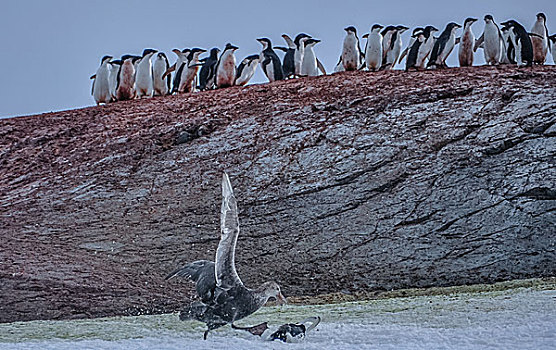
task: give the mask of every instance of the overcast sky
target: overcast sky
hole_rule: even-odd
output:
[[[287,33],[291,36],[303,31],[323,41],[314,49],[328,71],[332,70],[339,57],[345,26],[355,25],[360,34],[367,32],[372,24],[403,24],[411,28],[431,24],[442,30],[446,23],[453,21],[461,23],[468,17],[481,18],[490,12],[498,23],[509,18],[516,19],[530,30],[537,12],[546,12],[549,32],[556,33],[556,0],[430,1],[426,0],[406,1],[297,0],[257,1],[199,1],[167,0],[163,1],[77,0],[16,0],[2,2],[0,14],[0,29],[2,53],[0,57],[0,117],[24,115],[75,108],[93,105],[90,76],[96,72],[101,57],[108,54],[117,57],[127,53],[140,54],[144,48],[154,48],[166,52],[172,64],[175,59],[172,48],[199,47],[209,49],[216,46],[222,48],[228,41],[240,47],[236,54],[238,62],[245,56],[259,52],[261,45],[254,39],[265,36],[269,37],[275,45],[285,45],[280,34]],[[252,82],[263,82],[267,80],[259,68]],[[483,24],[482,20],[473,25],[476,37],[482,33]],[[447,62],[453,66],[458,62],[454,51]],[[476,55],[476,63],[484,63],[481,49]],[[403,36],[405,46],[410,34],[406,32]]]

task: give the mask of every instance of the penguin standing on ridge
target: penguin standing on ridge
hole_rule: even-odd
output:
[[[406,66],[405,70],[406,72],[412,69],[417,69],[417,62],[420,48],[425,40],[425,28],[416,28],[413,32],[412,36],[413,42],[410,47],[408,51],[406,62]]]
[[[149,97],[153,97],[153,76],[151,58],[158,51],[153,49],[144,49],[142,56],[138,61],[136,73],[136,85],[137,97],[141,98],[144,96]]]
[[[257,67],[260,62],[260,55],[250,55],[243,59],[237,69],[236,78],[236,85],[241,86],[245,86],[254,75]]]
[[[460,67],[473,66],[474,57],[473,46],[475,42],[475,37],[472,31],[471,27],[473,23],[478,20],[474,18],[467,18],[464,22],[463,34],[460,39],[459,45],[458,54],[459,63]]]
[[[203,91],[213,89],[215,85],[216,69],[218,62],[218,55],[221,49],[216,48],[212,48],[209,57],[205,58],[199,74],[199,90]]]
[[[282,65],[279,58],[276,54],[272,48],[271,41],[267,38],[260,38],[256,40],[263,44],[263,49],[260,55],[261,59],[261,67],[267,78],[271,82],[284,79],[284,74],[282,69]]]
[[[503,41],[502,50],[500,64],[516,64],[515,55],[515,48],[510,37],[510,27],[504,25],[501,29],[502,43]]]
[[[430,54],[433,48],[435,41],[435,37],[434,39],[433,33],[439,30],[432,26],[426,26],[423,32],[424,40],[419,47],[417,58],[417,62],[415,66],[418,69],[425,69],[426,61]]]
[[[386,68],[387,55],[391,49],[391,47],[393,43],[393,39],[394,33],[397,31],[396,26],[389,25],[383,29],[381,33],[382,37],[382,59],[381,68],[384,67]]]
[[[417,38],[417,35],[418,33],[423,31],[424,29],[425,28],[417,27],[412,32],[412,36],[411,34],[410,40],[407,47],[402,51],[399,58],[399,62],[403,61],[404,57],[406,56],[413,45]]]
[[[546,17],[544,13],[538,13],[536,16],[537,19],[531,30],[531,34],[537,34],[531,37],[533,48],[534,56],[533,63],[543,65],[546,61],[547,56],[550,48],[550,44],[548,38],[549,34],[546,25]]]
[[[529,35],[523,26],[514,20],[511,20],[501,23],[501,25],[506,26],[510,28],[509,32],[509,36],[515,49],[516,60],[518,67],[528,66],[532,66],[533,62],[533,48],[530,36]]]
[[[104,56],[101,60],[101,64],[97,70],[96,74],[90,78],[95,80],[93,80],[92,89],[91,93],[97,105],[99,105],[102,103],[108,103],[113,99],[110,92],[109,79],[110,62],[113,57],[111,56]]]
[[[181,80],[185,79],[187,71],[187,67],[190,50],[188,49],[178,50],[180,49],[173,49],[172,51],[177,55],[177,59],[173,66],[170,67],[164,74],[163,78],[170,74],[170,72],[175,71],[171,93],[177,93],[179,89],[180,83]]]
[[[118,83],[118,79],[120,70],[123,63],[121,60],[114,60],[110,62],[109,69],[109,73],[108,78],[109,88],[111,96],[111,101],[113,102],[117,100],[116,95],[116,90]]]
[[[295,75],[297,76],[301,76],[302,75],[301,71],[302,69],[303,61],[305,50],[305,41],[309,39],[311,37],[305,33],[301,33],[296,36],[296,37],[294,41],[295,46],[296,46],[294,54]]]
[[[398,25],[393,32],[390,41],[390,46],[388,47],[388,51],[385,58],[385,62],[383,64],[382,69],[387,69],[392,70],[398,62],[399,57],[402,49],[402,45],[403,45],[401,36],[408,28],[402,25]]]
[[[202,65],[198,57],[203,53],[207,51],[199,48],[192,48],[189,52],[187,59],[187,64],[182,64],[182,68],[185,72],[185,76],[184,79],[181,79],[178,89],[178,93],[189,92],[193,92],[196,90],[197,82],[197,75]]]
[[[236,64],[235,51],[239,49],[239,48],[229,43],[227,43],[225,48],[218,62],[216,70],[216,88],[223,88],[230,87],[235,85],[236,75]]]
[[[317,58],[314,52],[313,48],[316,44],[320,42],[320,40],[312,38],[310,38],[304,41],[305,48],[303,60],[302,64],[301,75],[304,76],[319,76],[319,67]]]
[[[382,25],[376,24],[371,27],[370,33],[368,34],[367,41],[365,48],[365,65],[369,71],[378,71],[381,67],[383,56],[383,48],[382,41],[383,37],[380,31],[383,27]]]
[[[351,71],[358,70],[361,65],[361,60],[362,56],[359,41],[357,34],[356,27],[350,26],[343,29],[347,32],[343,42],[343,47],[341,57],[341,61],[343,65],[343,70],[347,71]]]
[[[285,52],[285,57],[284,55],[282,67],[285,78],[291,78],[295,76],[295,55],[297,47],[293,40],[286,34],[283,34],[282,37],[286,42],[288,46]]]
[[[451,22],[446,27],[439,37],[435,42],[434,46],[431,52],[431,56],[427,66],[428,67],[436,68],[437,67],[444,68],[448,68],[445,62],[449,55],[452,51],[455,45],[456,41],[456,33],[457,29],[461,28],[461,25]]]
[[[484,17],[485,25],[484,31],[481,36],[476,42],[474,48],[475,52],[479,46],[483,44],[483,49],[486,63],[489,65],[498,65],[501,61],[504,45],[502,35],[500,30],[498,26],[494,21],[492,15],[487,15]]]
[[[135,63],[142,57],[129,55],[124,55],[121,59],[123,63],[119,72],[118,79],[118,83],[116,89],[116,97],[118,101],[129,100],[136,98],[135,81],[135,74],[136,72]]]
[[[153,65],[153,96],[162,96],[166,95],[170,92],[171,84],[171,76],[167,76],[163,78],[164,73],[169,69],[169,65],[168,60],[166,56],[163,52],[159,52],[156,56]]]

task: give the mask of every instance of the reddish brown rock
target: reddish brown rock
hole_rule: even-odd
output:
[[[420,72],[352,73],[115,104],[0,121],[0,265],[0,322],[174,311],[191,296],[192,287],[184,281],[164,281],[164,275],[184,261],[213,258],[219,238],[220,181],[222,170],[229,173],[238,199],[241,229],[236,262],[245,283],[253,286],[271,277],[281,284],[286,295],[312,295],[329,292],[454,285],[556,275],[555,233],[556,135],[556,68],[547,66],[525,69],[488,67]]]

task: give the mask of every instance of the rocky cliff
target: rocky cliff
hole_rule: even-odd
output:
[[[409,73],[395,71],[373,74],[360,72],[137,101],[0,121],[0,301],[0,321],[69,318],[175,310],[193,294],[190,283],[178,280],[164,281],[164,276],[181,263],[197,259],[213,259],[219,238],[220,173],[228,171],[238,199],[241,228],[235,264],[248,287],[272,278],[282,285],[285,296],[464,284],[556,275],[556,69],[549,66],[531,69],[485,67]]]

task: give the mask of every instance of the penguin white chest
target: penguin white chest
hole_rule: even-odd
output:
[[[109,72],[108,63],[103,63],[99,68],[96,73],[96,77],[94,83],[93,92],[93,96],[97,104],[102,103],[106,103],[110,102],[111,98],[109,79]]]
[[[381,35],[378,33],[371,33],[368,38],[366,48],[365,55],[365,59],[366,65],[369,70],[376,71],[381,67],[383,54],[383,44]]]
[[[499,63],[501,58],[501,54],[502,44],[500,36],[499,31],[495,24],[491,23],[487,23],[485,27],[484,36],[484,46],[483,50],[484,52],[485,60],[488,64],[495,65]]]
[[[301,71],[301,75],[313,76],[317,76],[318,74],[316,56],[312,47],[307,47],[305,50],[304,54],[302,67]]]
[[[354,35],[348,35],[345,39],[343,44],[342,57],[343,66],[346,71],[353,70],[357,70],[359,65],[359,54],[360,56],[357,39]]]
[[[236,69],[236,63],[235,56],[232,51],[226,51],[223,56],[219,65],[218,66],[217,75],[216,80],[217,78],[217,87],[227,87],[235,85]]]

